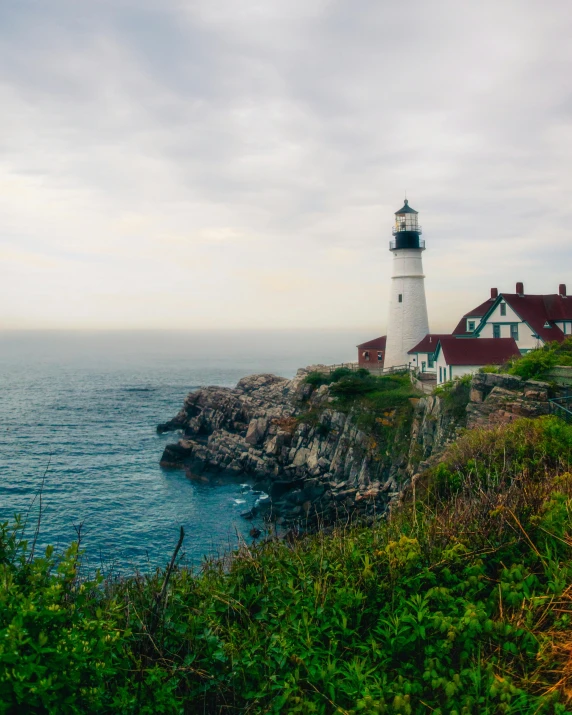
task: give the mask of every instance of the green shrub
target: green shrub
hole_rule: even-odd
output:
[[[459,378],[457,378],[453,381],[442,384],[435,388],[433,395],[440,397],[443,401],[444,409],[459,426],[463,426],[466,422],[466,408],[469,402],[470,396],[470,387],[472,380],[472,374],[467,374]]]
[[[531,351],[517,358],[512,361],[508,370],[510,374],[518,375],[526,380],[542,377],[548,371],[557,365],[568,366],[572,366],[572,338],[568,338],[561,343],[555,342],[547,344],[540,348]]]
[[[304,380],[307,383],[317,388],[323,385],[329,385],[343,380],[347,378],[359,380],[370,379],[370,374],[368,370],[361,368],[355,370],[349,369],[351,368],[340,367],[329,373],[324,373],[317,371],[309,373]]]
[[[354,375],[358,377],[363,377],[364,375],[369,376],[368,371],[361,369],[355,372],[348,368],[341,367],[334,370],[331,374],[331,382],[337,382],[343,378]]]
[[[498,374],[502,372],[502,368],[500,366],[496,365],[487,365],[482,367],[480,367],[478,372],[482,374]]]
[[[207,562],[197,575],[176,566],[167,585],[165,571],[107,581],[78,579],[80,558],[76,547],[57,559],[51,551],[32,560],[18,524],[0,528],[0,713],[130,713],[155,714],[295,713],[324,715],[460,713],[474,714],[561,715],[571,711],[572,595],[572,427],[550,416],[466,433],[444,453],[441,463],[418,479],[388,520],[369,527],[354,524],[292,542],[273,540],[241,550],[224,562]]]
[[[101,578],[78,581],[80,557],[75,543],[60,558],[55,558],[52,547],[48,547],[43,556],[31,558],[27,543],[22,537],[22,524],[18,519],[15,524],[0,523],[0,712],[69,713],[98,712],[111,704],[107,690],[107,682],[116,676],[123,660],[121,650],[121,633],[117,626],[119,611],[112,597],[107,600],[102,611],[97,606],[97,592],[101,585]]]
[[[331,381],[331,376],[328,374],[315,371],[310,373],[304,378],[304,382],[311,385],[316,388],[317,388],[323,385],[329,385]]]

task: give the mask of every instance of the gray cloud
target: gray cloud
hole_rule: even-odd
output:
[[[428,247],[425,260],[431,327],[450,330],[459,314],[482,300],[491,284],[506,289],[523,279],[530,290],[548,292],[570,277],[572,56],[570,12],[565,0],[461,3],[450,0],[395,2],[332,0],[212,0],[54,1],[5,0],[0,8],[0,294],[4,307],[0,326],[176,326],[355,325],[376,331],[384,329],[391,256],[386,250],[392,219],[405,188],[421,216]]]

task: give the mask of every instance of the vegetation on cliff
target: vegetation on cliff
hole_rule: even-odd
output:
[[[326,408],[349,414],[358,428],[370,437],[369,450],[378,463],[378,470],[381,474],[395,460],[399,461],[405,451],[409,448],[410,430],[415,404],[424,394],[413,386],[408,373],[399,373],[381,376],[375,376],[364,369],[353,371],[346,368],[340,368],[330,373],[312,372],[305,378],[305,382],[317,387],[328,385],[331,402],[324,403],[310,412],[302,412],[297,419],[301,422],[315,420],[319,413]]]
[[[525,379],[532,379],[541,377],[548,371],[557,366],[572,366],[572,338],[568,338],[561,343],[555,342],[548,343],[537,349],[529,352],[513,361],[509,369],[510,373],[521,377]]]
[[[22,538],[21,523],[3,525],[0,531],[0,711],[10,713],[399,713],[566,713],[572,703],[572,427],[551,417],[534,420],[523,419],[494,429],[468,431],[448,449],[438,465],[415,481],[389,519],[370,528],[351,525],[294,542],[273,540],[238,552],[227,564],[209,562],[197,576],[183,569],[113,580],[80,579],[81,558],[75,545],[59,557],[50,549],[39,558]]]
[[[556,366],[572,366],[572,338],[568,337],[561,343],[553,341],[511,360],[509,364],[504,366],[488,366],[480,370],[483,372],[504,372],[521,377],[526,380],[541,379]]]

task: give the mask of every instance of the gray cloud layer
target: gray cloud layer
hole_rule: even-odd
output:
[[[420,211],[428,248],[425,258],[431,327],[451,330],[459,314],[485,298],[491,285],[507,290],[520,279],[531,292],[553,292],[559,282],[572,282],[570,267],[572,123],[572,15],[565,0],[462,3],[446,0],[404,2],[299,0],[83,0],[4,0],[0,9],[0,327],[120,327],[360,326],[378,332],[384,328],[391,261],[387,248],[393,214],[407,189],[412,205]]]

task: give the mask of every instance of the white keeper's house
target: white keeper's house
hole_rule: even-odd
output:
[[[435,376],[438,384],[475,371],[486,365],[504,364],[512,357],[525,353],[553,341],[561,342],[572,335],[572,297],[568,298],[565,284],[559,284],[558,293],[543,295],[526,295],[522,281],[516,284],[516,293],[500,293],[496,288],[492,288],[489,299],[464,315],[451,334],[433,334],[429,332],[421,253],[425,250],[425,242],[421,237],[422,230],[418,223],[418,213],[405,201],[403,208],[397,212],[390,249],[393,255],[393,274],[390,292],[388,334],[357,346],[359,367],[376,368],[390,368],[407,367],[427,376]]]

